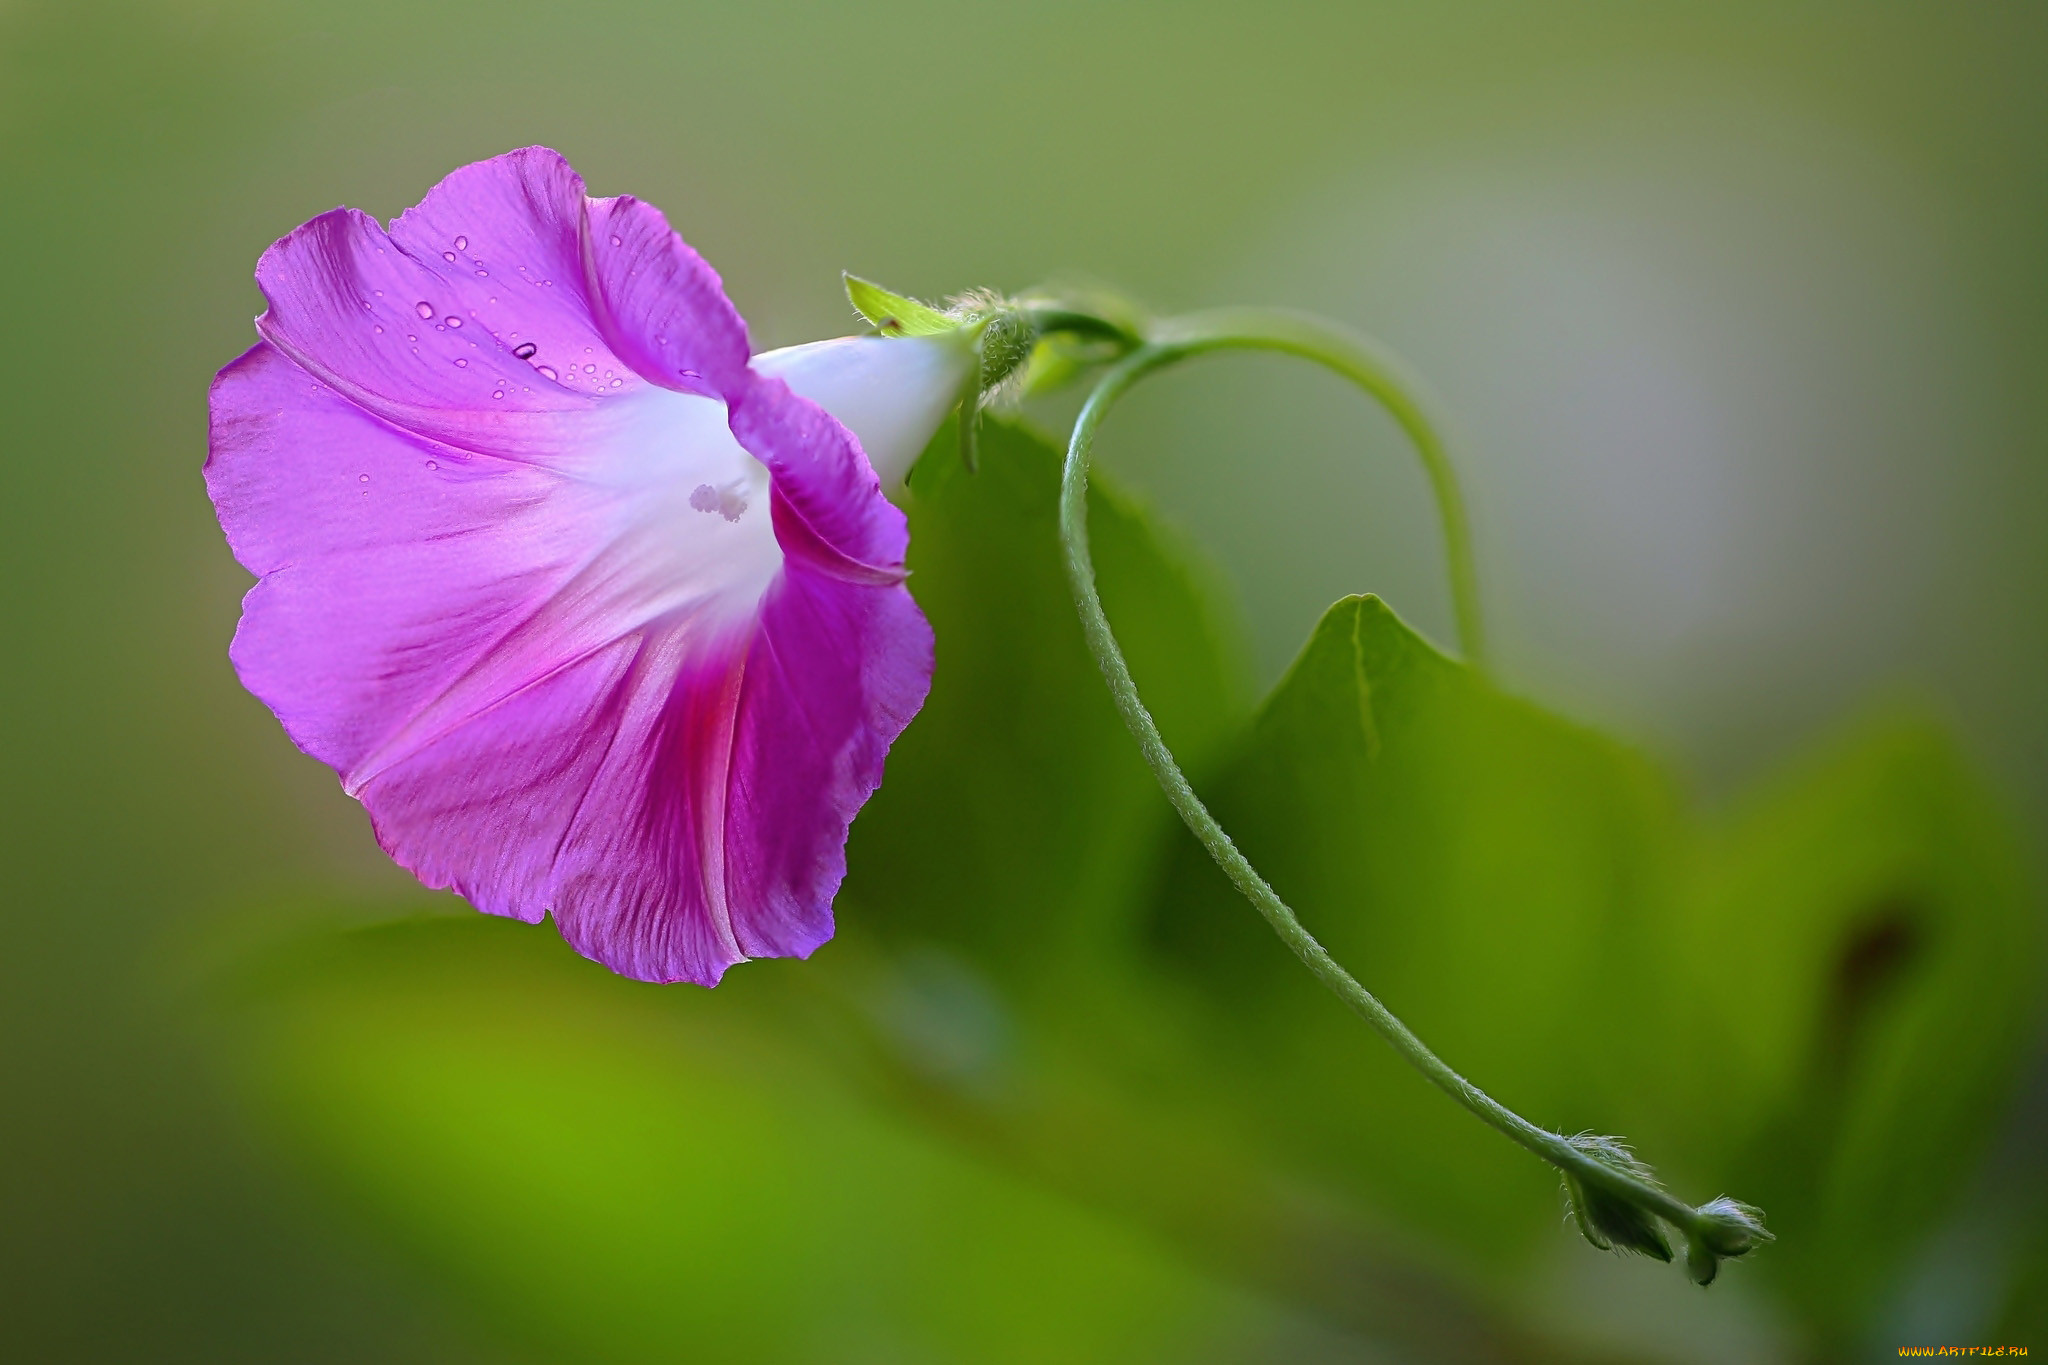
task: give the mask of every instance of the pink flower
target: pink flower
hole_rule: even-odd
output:
[[[932,666],[931,631],[903,585],[906,522],[881,489],[900,477],[951,405],[970,363],[952,339],[849,338],[751,357],[746,329],[714,272],[644,202],[586,197],[581,179],[556,152],[530,148],[457,170],[385,231],[367,215],[340,208],[306,223],[265,252],[256,275],[268,301],[258,345],[223,370],[213,386],[208,487],[234,554],[256,576],[230,653],[244,683],[368,810],[382,847],[429,886],[453,888],[485,912],[536,922],[550,912],[574,948],[633,978],[715,984],[728,966],[753,956],[807,955],[830,936],[849,823],[881,779],[886,750],[924,701]]]

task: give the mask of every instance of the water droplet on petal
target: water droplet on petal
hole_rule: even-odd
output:
[[[531,359],[537,352],[538,348],[536,343],[530,341],[519,344],[513,351],[515,357],[522,360]]]
[[[488,278],[488,271],[481,269],[477,269],[475,272],[476,276]]]
[[[408,334],[407,337],[408,342],[416,343],[418,339],[417,335],[412,334]]]
[[[463,325],[461,319],[455,316],[451,315],[445,318],[445,323],[448,328],[458,328]]]
[[[614,388],[618,388],[623,386],[623,380],[619,378],[613,378],[611,382],[610,386]]]
[[[377,334],[381,334],[385,331],[381,325],[373,325],[373,331]]]
[[[546,365],[536,366],[538,373],[545,378],[551,380],[557,380],[559,377],[556,371],[552,368]]]
[[[383,297],[383,290],[374,290],[373,295],[379,298]]]
[[[422,320],[431,319],[434,315],[434,309],[431,303],[425,301],[421,301],[416,304],[415,311]]]
[[[429,471],[436,471],[439,467],[437,462],[429,459],[425,464],[425,468]]]
[[[445,261],[452,263],[457,260],[457,255],[453,250],[442,253]]]
[[[466,250],[468,245],[468,239],[464,236],[457,236],[454,240],[453,244],[456,250]]]
[[[610,239],[612,247],[618,247],[623,246],[622,239],[619,235],[613,234]]]
[[[457,358],[453,363],[458,367],[466,368],[468,363],[467,358]]]
[[[370,481],[370,477],[367,473],[359,474],[359,482],[366,484]]]
[[[597,367],[593,364],[584,364],[583,369],[586,374],[595,374]]]
[[[493,391],[492,396],[495,399],[502,399],[504,395],[504,391],[501,389]]]

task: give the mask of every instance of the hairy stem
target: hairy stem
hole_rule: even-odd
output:
[[[1363,335],[1312,316],[1276,309],[1217,309],[1170,320],[1156,327],[1148,345],[1130,355],[1100,382],[1097,397],[1116,382],[1095,418],[1097,423],[1110,404],[1142,376],[1196,355],[1227,350],[1275,352],[1309,360],[1345,378],[1376,400],[1399,426],[1419,456],[1439,514],[1458,641],[1466,662],[1483,675],[1489,670],[1489,660],[1469,523],[1456,474],[1438,425],[1421,396],[1424,386],[1395,358]]]

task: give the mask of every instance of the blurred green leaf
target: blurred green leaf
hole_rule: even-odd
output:
[[[1629,750],[1501,694],[1428,645],[1374,598],[1337,605],[1260,714],[1244,752],[1206,789],[1221,822],[1327,946],[1455,1066],[1519,1111],[1557,1128],[1624,1132],[1688,1194],[1733,1194],[1762,1204],[1780,1240],[1749,1261],[1817,1340],[1842,1343],[1867,1326],[1910,1252],[1975,1165],[2033,1026],[2040,966],[2039,913],[1999,807],[1937,724],[1906,712],[1873,720],[1711,825],[1685,820],[1665,779]],[[1480,1261],[1510,1264],[1557,1218],[1549,1173],[1436,1094],[1309,980],[1189,839],[1181,839],[1154,912],[1159,947],[1223,1007],[1209,1013],[1210,1049],[1261,1090],[1271,1156]]]
[[[1893,1289],[1904,1259],[1974,1169],[2003,1106],[2037,1013],[2041,958],[2040,913],[2001,809],[1937,722],[1906,709],[1869,718],[1762,789],[1704,835],[1673,943],[1674,999],[1683,1002],[1670,1046],[1698,1114],[1669,1135],[1698,1166],[1719,1171],[1765,1208],[1781,1241],[1758,1260],[1820,1334],[1850,1341]]]
[[[1095,358],[1090,351],[1063,334],[1041,338],[1035,345],[1025,369],[1020,391],[1025,397],[1034,397],[1056,391],[1077,379],[1087,365],[1094,362]]]
[[[1175,819],[1121,723],[1082,636],[1059,558],[1055,518],[1060,461],[1052,446],[1020,425],[985,418],[980,473],[968,474],[952,456],[952,428],[941,431],[910,477],[911,587],[936,632],[937,666],[929,701],[890,754],[885,783],[854,826],[840,918],[867,924],[899,943],[923,939],[951,944],[1017,992],[1062,990],[1128,956],[1134,905],[1159,836]],[[1192,560],[1111,485],[1098,488],[1090,505],[1103,591],[1141,685],[1171,743],[1197,770],[1240,725],[1245,714],[1242,648]]]
[[[991,1166],[859,1094],[862,1056],[831,1001],[808,991],[806,964],[760,964],[713,992],[640,988],[575,959],[551,934],[479,918],[415,921],[308,942],[243,978],[234,1016],[256,1092],[292,1147],[374,1221],[395,1229],[431,1267],[466,1287],[492,1315],[572,1359],[866,1362],[1126,1361],[1239,1358],[1281,1321],[1250,1299],[1191,1272],[1153,1241]]]
[[[1058,451],[1025,426],[990,418],[979,473],[965,471],[942,430],[910,478],[912,588],[936,629],[939,662],[929,702],[892,752],[886,781],[854,828],[839,912],[842,939],[820,957],[842,963],[862,952],[867,991],[909,1075],[919,1111],[1003,1163],[1171,1238],[1203,1264],[1340,1324],[1445,1360],[1547,1360],[1551,1348],[1524,1335],[1460,1281],[1411,1264],[1404,1249],[1303,1189],[1250,1111],[1256,1095],[1186,1030],[1180,983],[1161,976],[1143,924],[1174,818],[1117,714],[1082,636],[1057,549]],[[1091,492],[1091,536],[1103,597],[1145,698],[1185,766],[1200,774],[1239,741],[1248,718],[1239,641],[1200,558],[1100,478]]]
[[[1604,1126],[1593,1100],[1603,1059],[1624,1054],[1618,1036],[1640,1027],[1651,986],[1642,973],[1640,920],[1659,898],[1676,826],[1671,794],[1648,764],[1624,748],[1500,693],[1411,631],[1376,597],[1337,603],[1259,715],[1250,743],[1206,792],[1223,826],[1323,942],[1450,1062],[1521,1113],[1569,1128]],[[1210,1015],[1208,1045],[1256,1087],[1272,1147],[1279,1157],[1441,1244],[1499,1263],[1560,1225],[1556,1175],[1451,1104],[1313,981],[1189,839],[1180,840],[1153,914],[1158,945],[1221,1004]]]

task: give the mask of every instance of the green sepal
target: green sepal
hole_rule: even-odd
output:
[[[939,310],[914,299],[894,293],[859,277],[844,272],[843,279],[849,300],[857,312],[880,332],[894,336],[917,336],[941,334],[955,330],[961,325],[960,321]]]
[[[963,386],[959,400],[956,423],[957,447],[962,466],[971,474],[978,471],[978,441],[982,398],[981,361],[977,354],[975,366]]]
[[[1599,1184],[1582,1180],[1569,1169],[1563,1171],[1564,1190],[1573,1216],[1585,1240],[1600,1250],[1635,1251],[1668,1263],[1673,1255],[1656,1216],[1630,1199]],[[1579,1151],[1622,1174],[1644,1181],[1652,1179],[1651,1171],[1619,1139],[1581,1133],[1567,1140]]]
[[[1021,392],[1028,398],[1059,390],[1079,377],[1087,363],[1071,344],[1057,335],[1040,338],[1024,368]]]

